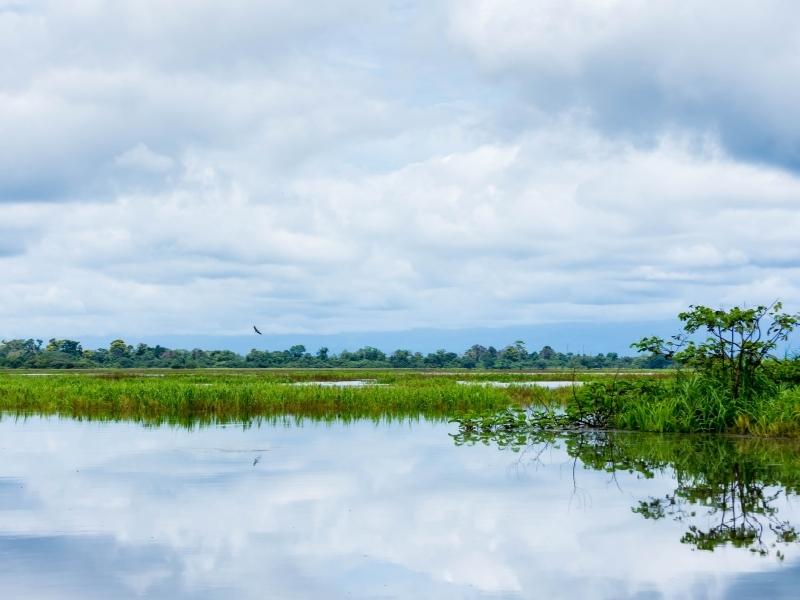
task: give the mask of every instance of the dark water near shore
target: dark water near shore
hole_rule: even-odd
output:
[[[494,443],[456,446],[454,425],[428,422],[277,425],[212,427],[193,430],[35,418],[22,422],[5,417],[0,424],[0,598],[661,598],[797,598],[800,585],[800,547],[790,535],[773,547],[777,531],[800,524],[800,506],[792,491],[794,447],[752,446],[729,440],[721,444],[632,437],[597,440],[533,440],[515,453]],[[759,541],[720,544],[711,552],[685,536],[692,526],[709,532],[742,507],[761,528]],[[715,495],[731,489],[742,494],[715,504]]]

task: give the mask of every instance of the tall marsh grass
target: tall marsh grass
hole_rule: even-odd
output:
[[[286,415],[324,419],[389,418],[411,418],[420,417],[446,419],[464,412],[487,412],[501,410],[511,406],[563,403],[568,392],[534,387],[511,386],[506,388],[460,385],[455,382],[464,375],[448,377],[398,373],[390,371],[326,372],[295,371],[262,373],[218,372],[157,373],[151,372],[105,372],[90,374],[0,374],[0,411],[14,415],[52,415],[82,419],[127,420],[156,424],[165,422],[182,424],[203,423],[245,422],[260,418]],[[359,387],[328,387],[312,385],[291,385],[300,382],[349,380],[370,379],[376,384]]]
[[[698,373],[685,373],[670,379],[663,380],[592,382],[577,390],[568,403],[568,413],[575,415],[602,415],[604,426],[614,429],[656,432],[692,432],[749,434],[763,436],[800,436],[800,387],[763,380],[755,383],[747,394],[734,399],[727,388],[720,386],[715,380]]]

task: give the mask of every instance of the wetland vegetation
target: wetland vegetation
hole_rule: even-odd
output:
[[[165,422],[193,424],[227,422],[248,422],[258,418],[286,415],[326,419],[391,418],[413,418],[422,417],[445,420],[458,414],[495,412],[513,406],[545,405],[564,402],[571,388],[555,389],[513,383],[531,382],[532,377],[524,374],[506,374],[499,379],[512,385],[505,387],[460,384],[468,375],[461,373],[426,373],[391,371],[299,371],[124,371],[24,373],[8,372],[0,374],[0,410],[19,416],[39,414],[108,420],[131,420],[154,424]],[[469,379],[475,384],[498,379],[496,375],[476,374]],[[562,374],[537,375],[539,381],[563,378]],[[318,383],[361,382],[365,385],[313,385]]]
[[[733,433],[766,436],[800,436],[800,360],[776,359],[772,354],[800,322],[800,316],[783,313],[780,303],[748,309],[714,310],[698,305],[679,315],[685,330],[668,341],[651,336],[633,344],[652,364],[675,365],[676,369],[595,371],[513,372],[506,370],[442,369],[244,369],[193,370],[179,369],[92,369],[73,371],[0,372],[0,410],[16,415],[44,414],[94,419],[184,423],[248,422],[259,418],[285,416],[337,419],[422,417],[446,420],[455,418],[464,430],[494,434],[499,429],[518,431],[525,435],[530,430],[626,430],[655,432]],[[56,353],[86,356],[79,343],[53,339],[45,350],[28,349],[35,356]],[[518,360],[550,356],[551,349],[529,354],[520,341],[500,354],[515,352]],[[129,347],[114,343],[108,355],[136,352]],[[8,350],[15,345],[7,342],[3,347],[7,361],[20,358]],[[569,385],[547,389],[545,381],[561,381]]]
[[[634,379],[617,377],[602,381],[594,381],[573,390],[563,411],[535,411],[529,414],[510,411],[493,415],[471,415],[461,420],[464,429],[492,432],[500,427],[520,429],[613,429],[655,432],[732,433],[766,436],[800,436],[800,360],[778,360],[772,354],[780,342],[784,342],[800,321],[800,316],[783,313],[780,303],[749,309],[714,310],[701,306],[694,306],[678,316],[684,323],[684,331],[667,341],[655,337],[645,338],[634,344],[635,348],[674,361],[680,368],[667,377]]]
[[[589,481],[596,494],[613,486],[626,491],[612,501],[625,506],[626,528],[670,532],[672,544],[700,551],[743,550],[756,556],[795,557],[800,523],[791,506],[800,491],[800,372],[797,361],[773,358],[772,353],[799,321],[776,306],[724,312],[695,307],[680,316],[686,326],[684,333],[666,341],[655,338],[642,339],[635,347],[679,368],[654,371],[585,371],[525,372],[455,369],[162,369],[8,370],[0,372],[0,412],[4,428],[43,426],[42,416],[73,421],[101,421],[103,427],[124,427],[123,420],[145,425],[153,432],[168,426],[214,437],[229,423],[249,432],[324,425],[304,438],[313,445],[321,430],[335,432],[337,444],[346,445],[349,433],[374,425],[369,448],[354,446],[347,452],[380,452],[379,435],[399,431],[398,420],[419,422],[392,441],[402,445],[403,469],[414,451],[412,428],[450,439],[460,448],[511,450],[515,466],[569,470],[570,477],[559,476],[540,484],[554,491],[569,484],[574,498],[582,498]],[[271,446],[259,444],[246,451],[246,469],[259,468]],[[475,464],[462,457],[452,459],[471,482]],[[434,482],[447,478],[437,471]],[[482,460],[497,461],[484,452]],[[564,527],[574,527],[571,515]]]

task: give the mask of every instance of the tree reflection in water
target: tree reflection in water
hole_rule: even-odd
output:
[[[483,443],[510,449],[536,459],[548,448],[562,447],[573,460],[573,471],[583,468],[611,473],[626,472],[648,479],[658,476],[673,476],[676,483],[674,490],[662,497],[645,497],[631,510],[647,519],[671,518],[686,524],[686,530],[680,541],[700,550],[712,551],[722,545],[731,545],[764,556],[773,551],[778,558],[783,559],[781,547],[798,541],[798,527],[779,516],[779,507],[784,500],[797,495],[800,487],[800,443],[794,441],[718,436],[681,436],[584,430],[576,432],[535,431],[520,433],[519,429],[495,428],[489,431],[461,427],[459,433],[453,435],[456,445]]]

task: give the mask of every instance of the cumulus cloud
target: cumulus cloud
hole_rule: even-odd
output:
[[[796,297],[800,283],[796,245],[800,183],[794,160],[798,139],[794,76],[797,11],[781,1],[759,7],[655,3],[485,2],[378,4],[354,0],[334,9],[325,3],[251,2],[214,3],[82,2],[70,4],[44,1],[0,6],[0,51],[18,58],[0,65],[0,261],[5,283],[0,289],[2,336],[198,333],[241,333],[256,319],[275,333],[490,326],[565,320],[662,318],[692,302],[737,303]]]
[[[175,162],[171,158],[154,152],[143,143],[139,143],[117,156],[114,161],[117,166],[127,169],[138,170],[160,173],[170,170]]]
[[[447,28],[454,41],[468,51],[486,72],[508,79],[519,93],[545,111],[575,110],[613,134],[624,133],[645,142],[666,129],[683,128],[715,132],[731,152],[751,160],[762,160],[800,169],[800,129],[797,124],[800,86],[794,74],[800,65],[800,13],[790,0],[732,4],[721,0],[698,3],[689,0],[649,2],[641,0],[580,1],[471,0],[451,3]]]

